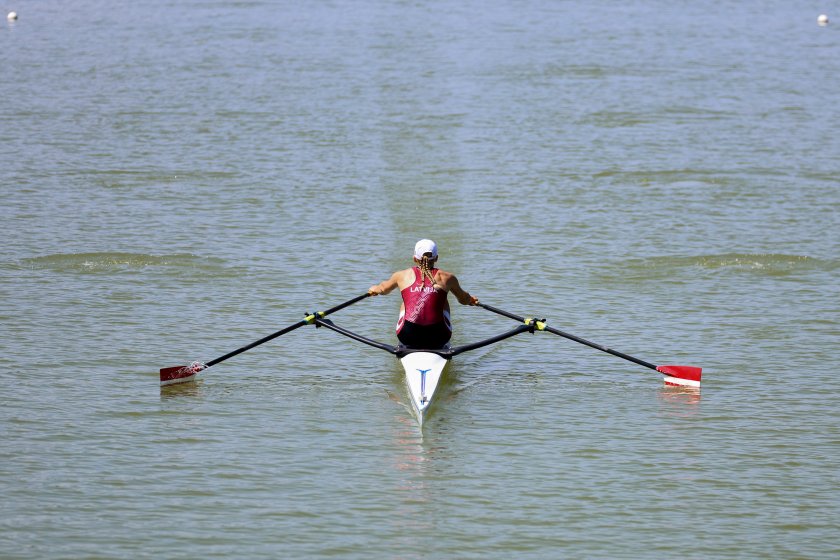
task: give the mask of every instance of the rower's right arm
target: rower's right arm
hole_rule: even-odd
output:
[[[405,271],[397,271],[390,278],[369,288],[368,293],[373,296],[380,295],[384,295],[389,293],[399,286],[400,275]]]

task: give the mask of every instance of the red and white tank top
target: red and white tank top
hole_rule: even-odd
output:
[[[428,279],[424,279],[419,267],[413,267],[415,282],[401,291],[405,309],[404,316],[400,317],[400,326],[404,320],[421,325],[431,325],[443,322],[449,324],[448,315],[445,311],[445,306],[447,298],[447,291],[442,289],[435,289]],[[434,278],[439,269],[432,269],[431,273]]]

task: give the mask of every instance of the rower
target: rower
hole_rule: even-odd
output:
[[[397,336],[401,343],[409,348],[435,349],[442,348],[449,342],[452,334],[449,303],[446,295],[451,292],[462,305],[477,305],[479,300],[462,289],[455,275],[451,273],[434,267],[438,259],[437,247],[434,241],[427,239],[422,239],[415,244],[413,259],[416,266],[395,272],[390,278],[369,288],[368,293],[372,295],[385,295],[399,287],[402,298],[399,317],[396,327]]]

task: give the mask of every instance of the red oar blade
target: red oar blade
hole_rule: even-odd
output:
[[[206,368],[203,364],[197,362],[186,366],[177,366],[160,369],[160,385],[163,386],[194,381],[197,374]]]
[[[664,365],[657,366],[656,370],[665,374],[664,381],[666,385],[694,387],[700,387],[701,383],[701,377],[702,369],[698,367],[675,365]]]

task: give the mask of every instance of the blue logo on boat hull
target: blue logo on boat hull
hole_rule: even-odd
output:
[[[424,405],[428,399],[426,398],[425,391],[425,376],[427,372],[431,371],[431,368],[425,370],[417,368],[417,370],[421,375],[421,388],[420,386],[421,397],[420,402]]]

